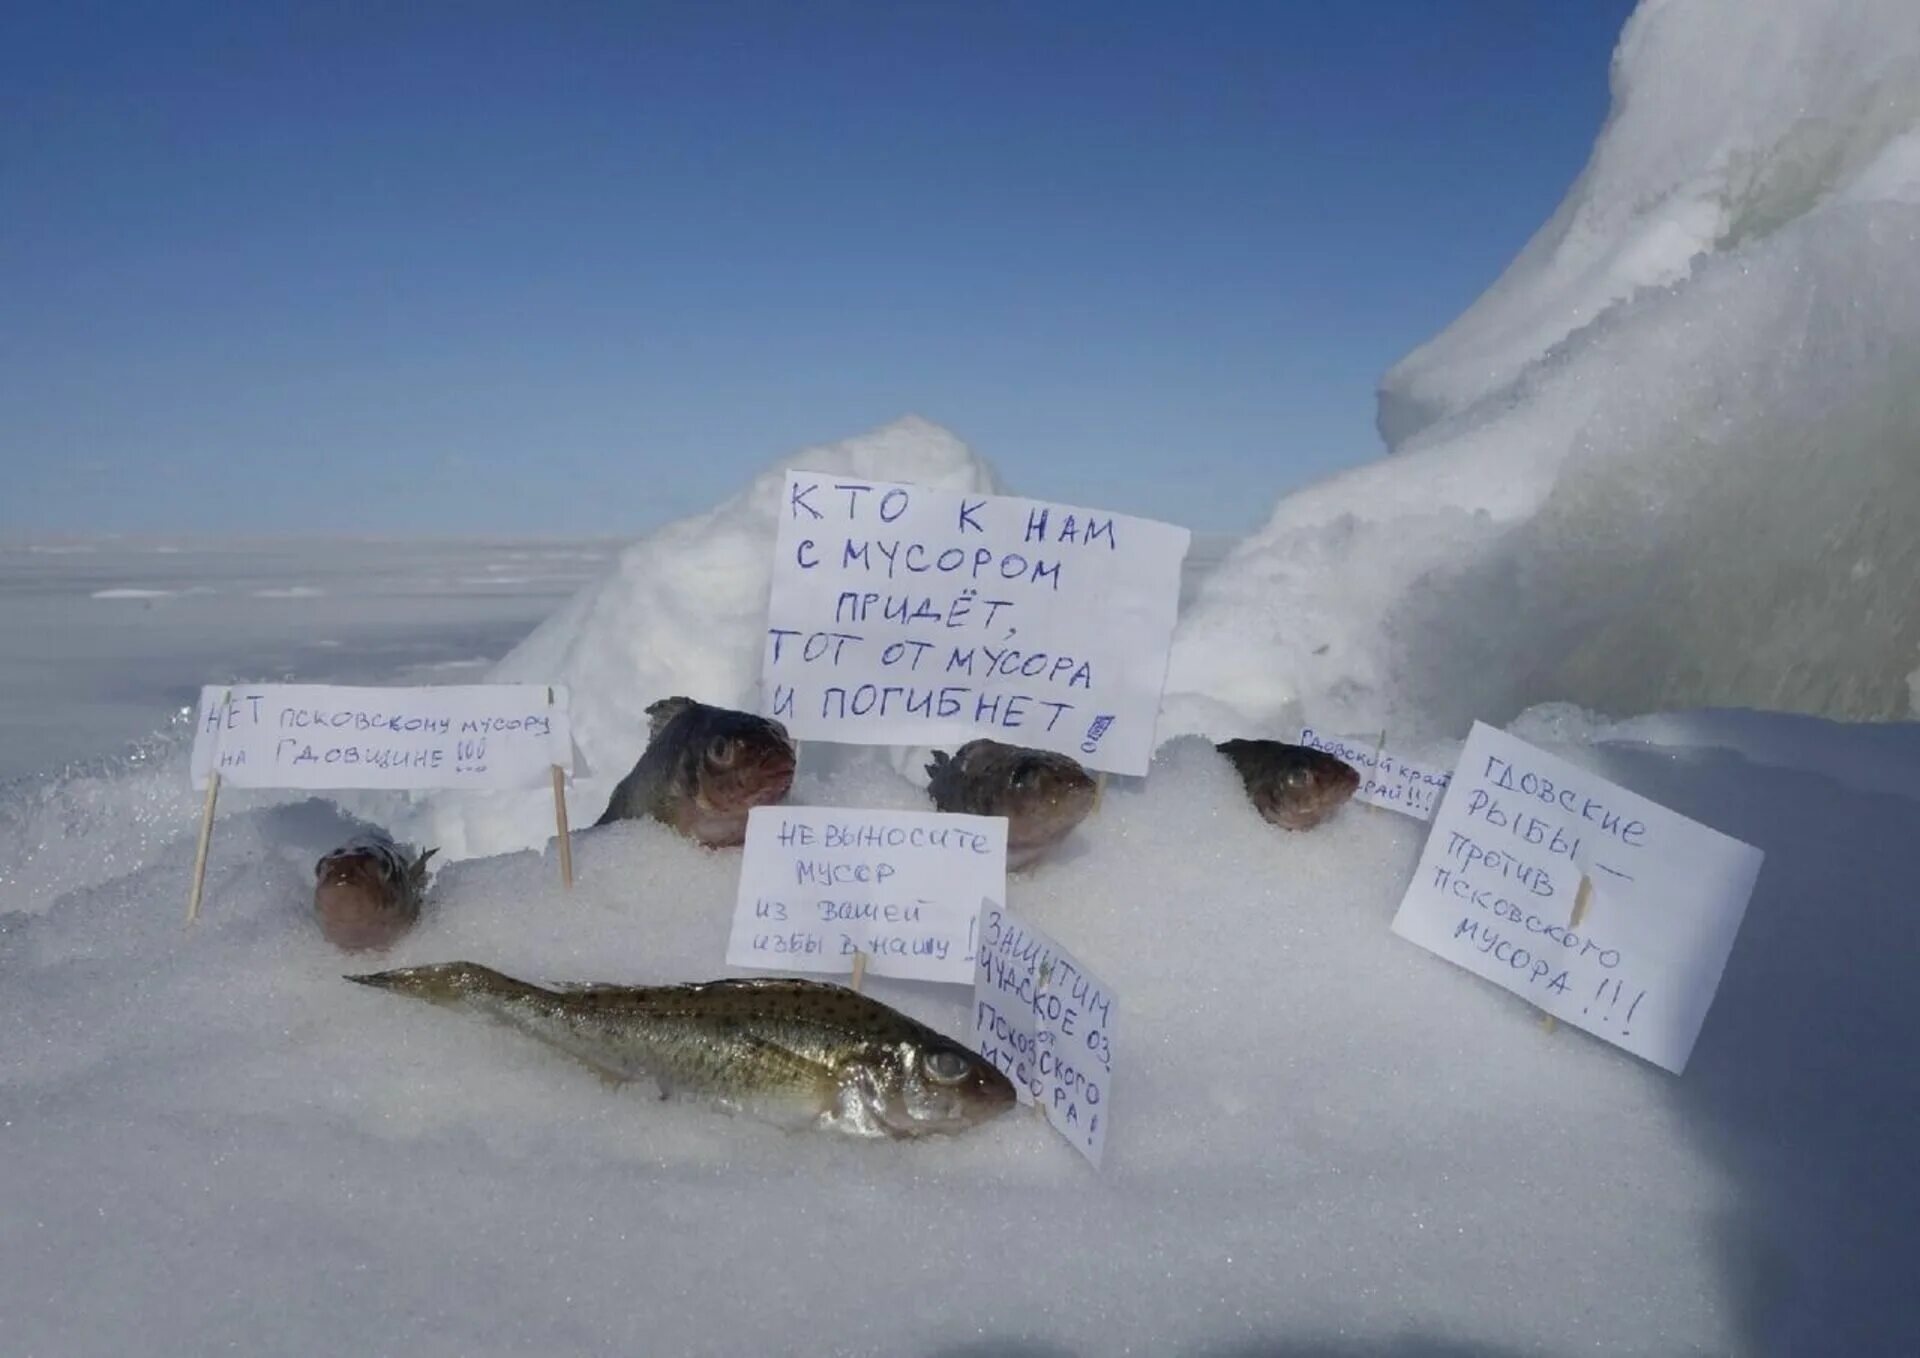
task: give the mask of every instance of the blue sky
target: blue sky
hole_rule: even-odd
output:
[[[716,3],[16,7],[0,50],[0,459],[0,531],[191,533],[630,533],[713,502],[781,454],[916,412],[956,430],[1024,493],[1174,519],[1206,532],[1251,528],[1285,489],[1382,452],[1371,421],[1377,377],[1471,302],[1549,214],[1581,167],[1606,112],[1606,63],[1630,5],[1619,0],[1327,3]]]

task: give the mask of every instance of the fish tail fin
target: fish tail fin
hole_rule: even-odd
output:
[[[390,990],[440,1005],[458,1005],[471,999],[508,997],[543,993],[540,988],[472,962],[457,961],[446,963],[390,970],[371,974],[349,975],[343,978],[359,984]]]
[[[430,847],[420,854],[409,866],[408,873],[410,880],[417,886],[424,884],[427,873],[427,867],[429,860],[435,856],[439,851],[437,847]]]

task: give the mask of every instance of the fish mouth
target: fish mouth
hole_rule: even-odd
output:
[[[744,799],[744,805],[750,807],[768,805],[782,800],[791,789],[792,771],[790,767],[785,774],[778,777],[769,777],[756,786],[748,787]]]
[[[753,808],[780,803],[791,789],[791,776],[741,780],[728,787],[695,799],[702,809],[721,816],[743,816]]]
[[[1016,798],[1011,818],[1019,828],[1018,838],[1024,843],[1048,843],[1063,837],[1088,816],[1093,806],[1095,782],[1084,775],[1064,775],[1048,780],[1023,798]]]
[[[783,749],[763,754],[754,760],[722,770],[710,767],[693,783],[692,798],[702,811],[721,815],[743,814],[750,808],[778,802],[790,791],[795,769],[791,755]]]
[[[1330,788],[1323,787],[1311,793],[1277,800],[1267,809],[1267,818],[1285,829],[1311,829],[1327,819],[1349,800],[1353,787]]]
[[[389,947],[411,928],[414,918],[400,905],[355,885],[323,885],[315,892],[314,911],[322,936],[337,947],[350,952],[381,950]]]
[[[976,1109],[985,1111],[978,1111],[976,1120],[983,1121],[999,1116],[1017,1104],[1017,1091],[1009,1078],[995,1068],[988,1068],[974,1088]]]
[[[1013,1084],[997,1071],[990,1071],[992,1079],[980,1078],[956,1093],[948,1106],[914,1112],[903,1109],[890,1109],[882,1114],[882,1120],[892,1136],[903,1137],[960,1133],[998,1118],[1018,1103]]]

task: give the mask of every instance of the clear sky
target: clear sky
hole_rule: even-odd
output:
[[[962,435],[1021,492],[1174,519],[1204,531],[1249,529],[1289,487],[1379,454],[1372,397],[1380,373],[1469,304],[1546,218],[1580,169],[1607,110],[1606,74],[1626,0],[1374,0],[1370,3],[998,3],[689,3],[15,5],[0,53],[0,531],[195,533],[631,533],[717,500],[778,455],[917,412]]]

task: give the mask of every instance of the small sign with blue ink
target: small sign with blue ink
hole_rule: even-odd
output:
[[[291,684],[205,686],[199,704],[191,762],[193,786],[204,789],[214,772],[226,786],[325,789],[513,789],[548,786],[554,767],[571,768],[573,760],[567,689],[542,685],[455,685],[400,688]]]
[[[1117,1006],[1113,991],[1047,934],[1013,915],[995,898],[980,901],[978,946],[975,953],[973,1046],[1013,1082],[1020,1103],[1040,1107],[1050,1125],[1096,1166],[1100,1166],[1110,1121],[1114,1054],[1111,1035]]]
[[[726,961],[731,966],[846,974],[857,954],[866,953],[871,975],[964,984],[972,981],[976,919],[982,895],[1001,895],[1005,885],[1007,820],[1003,817],[799,806],[768,806],[750,811]]]
[[[1446,790],[1413,880],[1392,925],[1395,933],[1515,993],[1548,1013],[1675,1073],[1683,1070],[1715,994],[1763,860],[1762,852],[1487,725],[1476,722]],[[1583,877],[1589,885],[1586,909],[1576,912]]]

